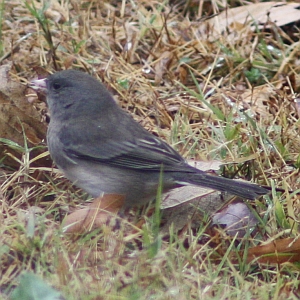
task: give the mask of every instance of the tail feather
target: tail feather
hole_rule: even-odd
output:
[[[260,196],[268,193],[268,190],[258,185],[241,181],[226,178],[217,176],[210,175],[203,172],[186,174],[186,178],[183,179],[181,174],[181,178],[176,181],[181,184],[187,183],[201,186],[214,189],[225,192],[244,198],[253,200]]]

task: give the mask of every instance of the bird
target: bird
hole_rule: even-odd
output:
[[[116,194],[124,196],[124,207],[128,208],[145,204],[155,198],[160,185],[164,193],[172,189],[190,184],[226,192],[247,199],[254,199],[269,192],[265,188],[255,184],[212,175],[193,167],[187,163],[183,157],[168,144],[148,131],[119,106],[111,94],[100,81],[85,72],[70,69],[56,72],[43,79],[32,80],[31,84],[34,88],[45,91],[50,115],[50,121],[47,133],[47,142],[50,155],[55,163],[68,179],[94,197],[99,197],[104,194]]]

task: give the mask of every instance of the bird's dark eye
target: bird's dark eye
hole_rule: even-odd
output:
[[[52,86],[54,90],[57,90],[61,88],[61,84],[57,82],[54,82]]]

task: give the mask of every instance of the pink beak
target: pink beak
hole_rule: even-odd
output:
[[[36,79],[31,81],[29,85],[30,87],[31,88],[35,90],[43,92],[47,92],[46,78],[42,79]]]

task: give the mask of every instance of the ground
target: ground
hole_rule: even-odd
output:
[[[44,1],[28,1],[14,0],[1,3],[0,54],[1,69],[0,128],[0,202],[2,207],[0,234],[0,296],[6,300],[15,289],[21,289],[20,274],[31,277],[31,271],[46,285],[55,289],[66,299],[299,299],[299,247],[293,250],[296,257],[291,263],[291,255],[282,261],[273,253],[280,252],[278,242],[298,245],[299,181],[299,124],[300,102],[297,97],[300,79],[299,22],[290,23],[294,6],[280,6],[280,19],[272,20],[271,2],[254,3],[250,18],[248,9],[234,1],[132,1]],[[139,213],[135,210],[129,212],[130,224],[110,222],[98,229],[78,236],[65,236],[61,225],[65,216],[85,206],[88,196],[65,179],[53,165],[46,148],[45,136],[49,115],[42,95],[36,95],[27,85],[33,78],[44,77],[49,73],[69,68],[78,69],[90,73],[104,83],[121,106],[149,131],[167,141],[185,157],[212,162],[219,161],[226,163],[219,173],[225,176],[245,179],[269,187],[272,191],[269,196],[247,203],[259,220],[256,230],[241,240],[227,236],[222,230],[213,230],[208,223],[215,211],[208,211],[192,224],[188,222],[179,232],[171,226],[163,232],[159,229],[161,218],[159,210],[153,213],[151,207]],[[251,249],[264,244],[274,245],[271,261],[252,259]],[[229,23],[230,10],[237,6],[249,17]],[[38,280],[32,279],[32,289],[39,289]],[[269,17],[259,22],[257,12]]]

